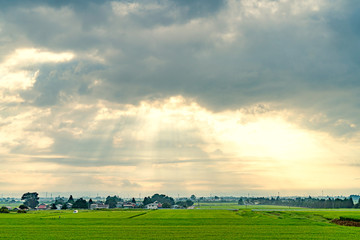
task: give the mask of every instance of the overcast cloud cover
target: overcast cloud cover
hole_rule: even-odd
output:
[[[46,192],[102,192],[114,194],[148,194],[155,193],[208,195],[212,193],[232,195],[253,194],[320,194],[322,189],[326,194],[359,193],[360,144],[360,67],[360,4],[354,1],[292,0],[218,0],[76,1],[10,1],[0,0],[0,161],[3,172],[0,177],[0,191],[5,193],[31,191]]]

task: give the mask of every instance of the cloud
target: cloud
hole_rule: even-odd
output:
[[[27,94],[38,97],[32,102],[37,105],[58,104],[60,93],[68,97],[81,93],[89,96],[118,102],[136,104],[145,99],[162,98],[180,94],[198,99],[199,103],[213,110],[235,109],[250,104],[266,102],[276,103],[281,108],[295,108],[307,114],[316,114],[320,111],[326,115],[329,121],[322,123],[326,131],[331,131],[335,134],[351,133],[354,129],[337,127],[336,122],[341,118],[358,126],[356,103],[358,98],[355,90],[359,87],[356,80],[358,71],[350,55],[340,49],[344,44],[338,44],[343,39],[356,39],[356,33],[351,29],[351,25],[340,33],[340,25],[355,21],[348,6],[340,2],[329,4],[322,1],[297,3],[293,2],[261,1],[255,3],[251,1],[215,1],[209,2],[193,1],[186,4],[182,1],[148,2],[139,1],[134,3],[122,2],[89,3],[84,10],[73,6],[81,3],[66,3],[59,7],[52,4],[44,4],[40,1],[32,7],[26,8],[15,7],[1,14],[6,21],[2,25],[2,33],[14,37],[10,39],[23,45],[23,38],[29,44],[59,51],[72,51],[83,60],[74,61],[55,71],[51,67],[43,66],[33,92]],[[101,80],[101,84],[90,92],[89,87],[95,80]],[[89,21],[89,14],[98,18],[96,22]],[[348,12],[338,21],[339,11]],[[310,127],[317,128],[309,123],[303,123]],[[95,79],[86,82],[90,76]],[[131,12],[125,13],[118,13],[125,10]],[[80,65],[83,69],[77,72]]]
[[[135,188],[140,187],[140,185],[136,183],[133,182],[133,183],[126,179],[122,181],[122,187],[127,188]]]
[[[241,182],[243,187],[264,188],[266,184],[257,182],[256,177],[268,182],[301,181],[310,188],[309,179],[323,181],[314,175],[330,178],[326,173],[315,173],[310,167],[313,161],[324,167],[328,156],[331,167],[339,163],[347,173],[356,156],[360,125],[359,110],[358,53],[357,6],[340,1],[253,1],[249,0],[207,1],[39,1],[0,1],[0,95],[1,99],[0,128],[0,150],[6,164],[11,165],[12,156],[24,156],[34,169],[39,163],[64,168],[102,168],[136,168],[137,176],[132,178],[126,174],[121,178],[114,173],[114,179],[120,184],[126,179],[144,189],[165,187],[165,179],[176,176],[174,184],[184,181],[190,192],[192,184],[200,190],[203,185],[233,188],[233,181]],[[274,165],[284,173],[284,178],[276,179]],[[155,179],[155,175],[163,175],[153,185],[145,183]],[[297,168],[301,168],[308,178],[303,181]],[[261,168],[261,164],[266,165],[271,171]],[[85,173],[81,181],[86,182],[87,177]],[[101,182],[100,176],[91,180]],[[178,174],[174,166],[182,168]],[[54,183],[62,177],[53,177]],[[214,181],[208,179],[210,175],[214,176]],[[347,140],[350,147],[343,145]]]

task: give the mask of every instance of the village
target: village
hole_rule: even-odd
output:
[[[151,210],[162,209],[193,209],[205,203],[209,204],[219,202],[226,203],[235,202],[239,205],[272,205],[314,208],[360,208],[360,195],[351,195],[348,197],[343,196],[331,197],[327,196],[311,197],[271,197],[267,198],[261,197],[221,197],[215,196],[197,198],[194,194],[189,197],[179,197],[175,199],[164,194],[157,194],[143,198],[130,198],[124,199],[116,195],[104,197],[97,196],[92,198],[90,197],[82,197],[75,199],[71,194],[69,198],[58,196],[54,198],[40,197],[37,192],[29,192],[23,194],[21,198],[0,198],[0,202],[1,206],[0,213],[14,212],[23,213],[30,211],[55,210],[73,210],[75,214],[80,209],[96,210],[117,209],[147,209]]]
[[[60,210],[73,209],[75,213],[79,209],[99,210],[104,209],[183,209],[194,209],[195,207],[194,203],[201,201],[216,201],[225,200],[218,197],[214,198],[206,198],[202,197],[198,199],[193,194],[190,198],[184,197],[180,197],[175,200],[171,197],[161,194],[154,194],[153,196],[145,197],[144,199],[136,198],[123,199],[115,195],[113,196],[107,196],[106,198],[98,196],[93,198],[85,197],[81,197],[75,200],[71,194],[68,198],[58,196],[54,198],[40,198],[37,192],[32,193],[28,192],[23,194],[21,198],[4,198],[0,199],[0,204],[4,206],[2,208],[6,213],[6,210],[15,212],[24,213],[27,211],[42,210]],[[237,198],[230,198],[226,200],[234,200]]]

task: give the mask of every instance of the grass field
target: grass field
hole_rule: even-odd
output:
[[[341,226],[330,223],[330,219],[342,217],[348,217],[360,219],[360,211],[348,210],[319,210],[275,208],[271,206],[248,206],[248,208],[235,211],[218,209],[168,210],[149,210],[97,211],[80,211],[76,215],[69,210],[65,211],[35,211],[24,214],[11,213],[7,214],[0,214],[0,238],[5,239],[360,239],[360,228]]]
[[[299,209],[299,207],[278,206],[272,205],[238,205],[238,204],[234,202],[222,203],[214,202],[210,202],[212,203],[200,203],[199,206],[196,202],[195,206],[196,208],[201,209],[224,209],[228,210],[247,209]]]

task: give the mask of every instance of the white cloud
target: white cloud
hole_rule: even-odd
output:
[[[1,93],[5,95],[4,91],[8,90],[12,91],[21,90],[25,90],[31,88],[34,84],[39,74],[39,64],[50,63],[56,63],[69,61],[74,58],[74,54],[66,52],[62,53],[55,53],[47,51],[43,51],[36,49],[30,48],[32,49],[18,49],[12,54],[6,57],[3,62],[0,63],[0,89]],[[19,96],[13,93],[14,100],[19,102]],[[8,96],[8,99],[11,101],[11,97]],[[11,94],[5,94],[10,96]]]
[[[37,64],[53,62],[56,63],[68,61],[72,60],[74,58],[74,54],[69,52],[57,53],[47,51],[43,51],[39,49],[29,48],[31,49],[18,49],[11,55],[7,57],[7,58],[2,65],[3,67],[12,68],[10,67],[16,68],[20,68]]]

